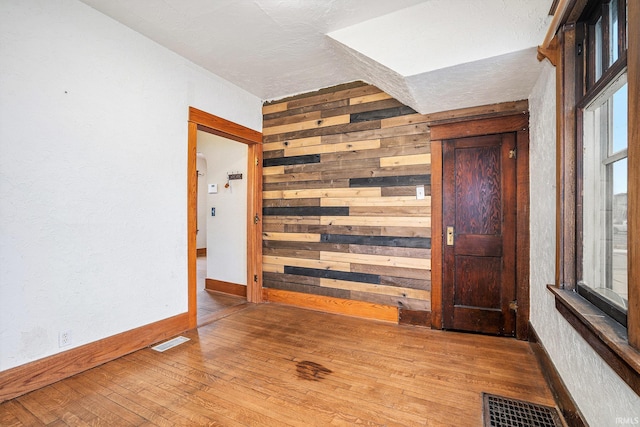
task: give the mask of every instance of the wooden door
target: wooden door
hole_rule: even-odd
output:
[[[494,135],[447,140],[443,142],[443,268],[443,328],[509,336],[515,335],[516,264],[516,133],[506,133]]]

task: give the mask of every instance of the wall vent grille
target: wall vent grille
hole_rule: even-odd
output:
[[[183,336],[179,336],[177,337],[169,340],[157,345],[153,347],[151,347],[152,349],[159,352],[163,352],[169,349],[177,346],[189,340],[190,339]]]
[[[557,410],[555,408],[518,400],[506,398],[494,395],[483,393],[484,413],[484,427],[564,427]]]

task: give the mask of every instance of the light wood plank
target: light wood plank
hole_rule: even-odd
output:
[[[271,302],[276,302],[284,304],[290,304],[301,307],[318,310],[325,312],[341,314],[352,316],[389,322],[397,322],[397,308],[390,306],[386,306],[343,299],[296,293],[271,289],[268,289],[266,299]]]
[[[326,270],[345,271],[349,271],[350,267],[349,263],[339,260],[317,260],[297,258],[274,256],[265,256],[263,258],[263,263],[267,264],[276,265],[311,268]]]
[[[387,157],[380,158],[380,166],[383,167],[404,166],[409,165],[413,165],[430,164],[431,160],[431,153],[425,153],[427,154],[409,155],[405,156]]]
[[[398,227],[409,227],[420,228],[431,227],[431,218],[427,217],[392,217],[358,216],[322,216],[320,219],[320,225],[331,225],[336,226],[340,225],[361,226],[375,226]]]
[[[263,223],[265,224],[280,223],[295,224],[320,225],[320,217],[308,216],[268,216],[263,219]]]
[[[285,148],[285,156],[294,156],[316,154],[332,153],[352,151],[356,151],[376,149],[380,148],[380,139],[374,139],[372,140],[366,140],[333,144],[324,144],[312,146]]]
[[[387,197],[350,198],[325,198],[321,199],[320,204],[322,206],[344,206],[367,207],[407,206],[424,207],[431,207],[431,197],[427,196],[423,199],[419,200],[414,196],[391,196]]]
[[[339,198],[346,197],[381,197],[381,189],[378,187],[372,187],[366,188],[338,188],[337,189],[331,188],[297,190],[285,190],[281,192],[281,198],[287,199],[300,198],[312,198],[321,197],[319,198],[335,197]]]
[[[350,105],[354,105],[390,99],[393,97],[383,92],[374,94],[350,98]]]
[[[277,273],[284,274],[284,265],[280,264],[269,264],[265,262],[264,261],[264,256],[263,259],[263,272],[268,273]]]
[[[263,176],[279,175],[284,174],[285,170],[285,166],[274,166],[270,167],[267,167],[263,168]]]
[[[431,260],[427,259],[400,257],[381,255],[350,253],[338,253],[321,251],[320,256],[320,261],[334,262],[351,263],[368,264],[382,266],[427,270],[431,270]]]
[[[263,232],[263,239],[266,240],[289,241],[302,242],[320,242],[321,234],[303,233],[287,233],[267,232]]]
[[[272,113],[285,111],[288,109],[287,102],[284,102],[280,103],[276,103],[262,106],[262,111],[263,115],[272,114]]]

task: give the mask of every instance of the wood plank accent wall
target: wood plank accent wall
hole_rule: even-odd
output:
[[[360,81],[264,104],[263,111],[263,283],[264,289],[299,293],[392,306],[409,311],[431,311],[432,189],[431,162],[432,150],[430,136],[430,125],[467,121],[472,118],[492,118],[528,113],[528,102],[524,100],[421,115],[375,87]],[[416,185],[425,185],[425,200],[416,200]],[[438,194],[434,194],[433,205],[439,207]]]
[[[428,124],[414,122],[418,114],[375,87],[362,83],[352,83],[323,91],[265,105],[263,128],[263,286],[267,288],[373,303],[417,310],[430,310],[431,270],[431,238],[430,145]],[[425,186],[425,200],[416,200],[416,185]]]

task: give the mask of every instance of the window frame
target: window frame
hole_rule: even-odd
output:
[[[576,292],[592,304],[626,328],[627,324],[627,312],[594,291],[592,287],[580,281],[584,276],[583,266],[584,248],[584,232],[585,222],[583,216],[584,204],[583,200],[585,191],[584,182],[584,151],[587,144],[584,132],[585,115],[593,102],[607,92],[613,92],[609,90],[610,86],[617,83],[627,71],[627,62],[626,51],[619,53],[618,60],[603,73],[600,78],[576,105],[577,115],[577,149],[576,162],[577,166],[576,185],[577,208],[576,213],[576,279],[575,288]],[[605,155],[602,160],[613,163],[620,158],[628,158],[628,148],[615,153]],[[587,51],[587,56],[583,62],[589,66],[593,66],[588,55],[595,53]],[[584,32],[587,39],[592,31],[588,30]],[[602,145],[597,149],[603,149]]]
[[[557,123],[557,256],[555,284],[547,287],[555,295],[556,309],[636,394],[640,395],[640,244],[630,239],[628,243],[628,307],[626,328],[577,293],[577,278],[581,276],[582,206],[580,180],[583,174],[582,165],[578,160],[583,134],[583,121],[579,110],[590,104],[607,85],[626,68],[628,85],[628,236],[638,236],[640,232],[640,215],[632,215],[640,210],[640,1],[614,0],[590,0],[586,5],[582,2],[572,2],[560,18],[553,55],[556,63]],[[585,52],[592,47],[585,43],[585,33],[589,31],[588,23],[598,16],[597,7],[616,1],[623,14],[619,21],[625,20],[627,33],[618,37],[618,60],[602,73],[601,79],[591,81],[595,69],[593,61],[585,61]]]

